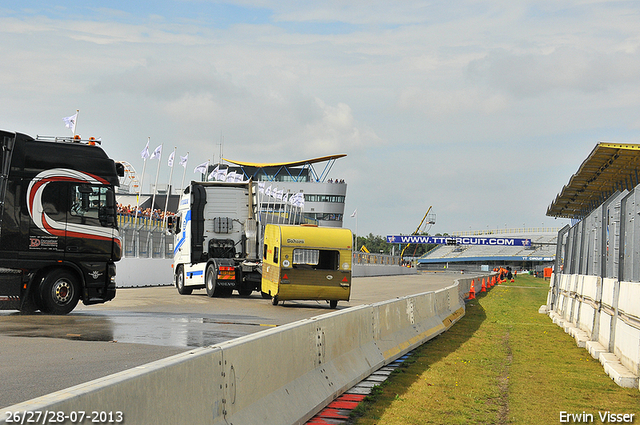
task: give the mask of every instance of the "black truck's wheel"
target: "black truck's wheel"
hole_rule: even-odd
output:
[[[60,315],[67,314],[73,310],[79,301],[81,288],[77,277],[72,273],[63,269],[57,269],[50,272],[43,280],[40,285],[40,308],[44,313]]]
[[[178,293],[182,295],[189,295],[191,294],[193,289],[185,287],[185,277],[184,270],[182,266],[179,266],[175,276],[176,286]]]

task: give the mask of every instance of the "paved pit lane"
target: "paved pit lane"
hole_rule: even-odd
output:
[[[299,320],[333,312],[326,302],[304,301],[290,301],[276,307],[256,293],[246,298],[235,295],[228,298],[208,298],[204,290],[194,291],[193,295],[181,296],[172,286],[139,288],[119,288],[115,299],[105,304],[88,306],[80,305],[68,316],[51,316],[38,313],[27,316],[14,311],[0,311],[0,380],[3,389],[0,393],[0,406],[4,407],[81,383],[199,347],[211,345]],[[385,277],[357,278],[353,280],[351,301],[338,303],[338,309],[381,301],[438,289],[452,284],[459,275],[439,273]]]

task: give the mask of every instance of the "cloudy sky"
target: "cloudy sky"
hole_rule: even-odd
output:
[[[177,145],[180,156],[190,151],[187,179],[196,178],[193,169],[200,162],[219,159],[219,143],[224,140],[223,156],[234,160],[262,162],[298,160],[343,152],[348,156],[337,161],[330,176],[348,182],[344,225],[355,230],[356,220],[348,215],[358,209],[358,233],[382,235],[413,232],[430,205],[438,218],[430,233],[515,227],[564,226],[568,221],[546,217],[546,209],[599,140],[640,143],[640,7],[636,1],[557,0],[365,1],[244,0],[233,2],[198,0],[140,2],[124,1],[23,0],[0,5],[0,128],[36,135],[70,135],[61,119],[80,110],[77,133],[102,138],[105,150],[116,160],[126,160],[142,172],[141,152],[149,136],[151,148],[165,144],[160,184],[168,182],[167,152]],[[155,164],[147,166],[144,187],[154,179]],[[176,169],[174,184],[179,184],[181,170]]]

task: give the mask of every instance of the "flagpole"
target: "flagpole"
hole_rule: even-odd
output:
[[[355,239],[354,248],[357,249],[358,241],[357,243],[358,225],[358,220],[357,207],[351,215],[351,217],[355,217],[356,221]]]
[[[305,223],[304,222],[304,192],[301,192],[301,197],[299,205],[300,220],[299,218],[301,224]]]
[[[145,171],[147,158],[143,157],[144,161],[143,163],[143,167],[142,176],[140,182],[140,186],[138,190],[138,194],[137,198],[135,215],[134,220],[134,228],[137,224],[138,212],[141,193],[143,185]],[[148,137],[147,148],[150,141],[150,137]]]
[[[159,173],[160,165],[162,154],[162,150],[163,144],[160,144],[161,148],[160,153],[158,159],[158,164],[155,181],[154,187],[154,191],[150,208],[150,217],[152,221],[153,219],[154,207],[156,194],[157,192],[157,185]]]
[[[172,178],[175,162],[175,155],[177,148],[178,147],[174,147],[174,150],[172,156],[172,161],[168,188],[165,203],[165,205],[163,217],[163,222],[162,226],[165,227],[165,225],[167,217],[167,212],[169,197],[171,193],[172,182]]]
[[[287,213],[287,209],[289,202],[290,195],[290,191],[288,190],[285,198],[283,198],[283,199],[285,206],[285,215],[287,219],[287,224],[290,224],[290,220],[291,216],[290,211],[288,215]]]
[[[273,193],[277,191],[277,187],[276,185],[275,190],[272,190],[271,195],[272,200],[273,199],[272,215],[272,219],[275,213],[275,207],[276,195],[277,194]],[[279,224],[275,222],[274,220],[274,224]]]
[[[262,223],[262,211],[261,198],[260,181],[258,181],[257,184],[257,202],[258,208],[257,206],[258,218],[258,223],[260,227]]]
[[[281,202],[282,200],[282,196],[278,193],[276,193],[276,198],[274,198],[278,201],[280,201],[278,204],[278,225],[282,224],[280,223],[282,216],[281,206],[282,206]],[[280,198],[277,197],[280,196]],[[275,206],[275,201],[274,204]]]
[[[75,139],[77,125],[79,113],[79,109],[77,109],[76,113],[76,117],[74,126],[73,131],[73,138]]]
[[[357,248],[358,243],[357,240],[358,228],[358,224],[357,207],[354,212],[356,221],[355,241],[355,243],[352,249],[352,260],[353,262],[356,257],[354,257],[356,251],[358,251],[358,246]]]
[[[186,173],[186,161],[184,165],[183,164],[184,171],[183,169],[183,174],[180,189],[180,191],[181,193],[184,188],[184,181]],[[188,157],[189,151],[188,153],[187,151],[187,159]]]

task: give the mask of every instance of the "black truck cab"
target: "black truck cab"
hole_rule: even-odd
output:
[[[53,314],[65,314],[73,310],[80,299],[85,304],[103,303],[115,297],[115,262],[121,258],[121,248],[116,217],[115,188],[119,183],[118,176],[124,173],[123,167],[110,159],[96,141],[73,138],[31,137],[25,134],[0,130],[0,146],[2,153],[0,176],[0,309],[37,310]]]

